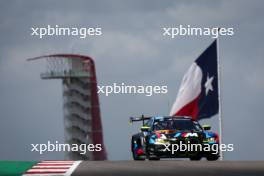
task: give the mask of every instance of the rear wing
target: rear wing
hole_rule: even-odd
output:
[[[141,115],[143,116],[135,117],[130,117],[129,120],[130,124],[132,124],[134,122],[142,121],[143,125],[144,125],[145,120],[148,120],[153,117],[154,119],[154,120],[156,119],[157,120],[161,118],[165,118],[178,119],[184,119],[189,120],[187,119],[193,120],[191,117],[187,116],[156,116],[158,117],[152,116],[147,116]]]
[[[134,122],[142,121],[143,125],[144,125],[145,120],[148,120],[152,117],[148,116],[149,117],[143,115],[139,117],[131,117],[129,118],[129,122],[132,124]]]

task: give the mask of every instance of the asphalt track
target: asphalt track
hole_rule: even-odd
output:
[[[192,161],[170,160],[163,160],[159,161],[83,161],[79,166],[73,173],[72,176],[144,176],[149,176],[147,175],[156,176],[171,176],[169,175],[178,176],[176,175],[183,176],[264,176],[264,161]]]

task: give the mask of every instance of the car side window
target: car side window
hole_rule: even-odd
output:
[[[152,119],[149,119],[144,125],[144,126],[151,127],[152,123]]]

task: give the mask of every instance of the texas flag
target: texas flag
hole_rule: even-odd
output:
[[[218,94],[218,77],[217,54],[217,44],[216,39],[195,61],[190,67],[187,72],[184,76],[180,86],[176,100],[173,105],[169,115],[174,116],[191,116],[195,120],[203,119],[204,118],[208,118],[218,113],[219,109]]]

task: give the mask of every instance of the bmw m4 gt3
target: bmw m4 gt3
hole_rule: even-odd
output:
[[[218,134],[214,132],[210,131],[210,126],[206,125],[202,127],[197,121],[193,120],[189,117],[183,116],[173,116],[151,117],[147,117],[144,116],[140,117],[131,117],[130,122],[140,121],[144,122],[141,128],[141,132],[133,135],[131,141],[131,149],[132,155],[134,160],[143,160],[147,159],[152,160],[158,160],[161,158],[190,158],[190,160],[200,160],[203,156],[208,160],[217,160],[219,157],[219,153],[218,144],[219,146]]]

